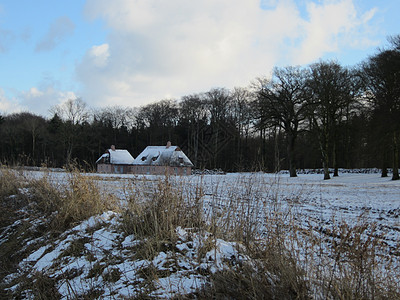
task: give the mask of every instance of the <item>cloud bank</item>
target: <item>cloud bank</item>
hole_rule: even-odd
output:
[[[16,97],[12,98],[7,97],[3,89],[0,88],[0,114],[12,113],[16,113],[20,112],[27,111],[40,115],[47,116],[51,116],[51,108],[68,100],[69,99],[76,99],[77,97],[74,92],[68,91],[61,91],[53,86],[49,85],[48,86],[39,88],[33,87],[26,91],[21,91]]]
[[[83,88],[80,93],[85,101],[92,105],[110,105],[114,104],[136,106],[169,97],[179,97],[186,94],[205,91],[213,87],[225,87],[244,86],[258,76],[267,75],[275,65],[306,64],[318,59],[328,52],[334,52],[345,46],[369,43],[367,26],[375,11],[358,12],[352,0],[303,1],[285,0],[248,0],[209,0],[193,2],[182,0],[159,1],[155,0],[117,0],[112,2],[105,0],[88,0],[84,9],[88,19],[103,19],[109,32],[106,43],[97,45],[87,50],[85,55],[76,67],[76,75]]]
[[[1,87],[0,89],[0,115],[3,114],[11,112],[11,113],[21,111],[21,107],[13,101],[12,101],[6,97],[4,90]]]

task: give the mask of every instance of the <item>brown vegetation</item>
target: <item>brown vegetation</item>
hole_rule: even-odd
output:
[[[207,236],[197,253],[198,263],[205,258],[206,253],[215,248],[218,239],[237,242],[238,255],[226,263],[227,268],[214,272],[204,269],[198,269],[199,274],[207,275],[208,283],[191,296],[199,298],[264,299],[394,299],[400,297],[400,276],[394,267],[396,258],[387,253],[387,248],[373,224],[362,221],[357,224],[335,223],[332,230],[319,231],[316,227],[300,228],[296,222],[298,216],[294,210],[281,206],[275,189],[255,179],[239,179],[234,186],[229,188],[217,186],[209,197],[214,211],[206,211],[201,179],[195,184],[161,176],[156,182],[144,182],[149,187],[145,190],[132,179],[124,188],[128,202],[121,212],[121,230],[126,236],[133,235],[139,242],[132,250],[132,256],[142,259],[150,259],[162,251],[180,254],[176,229],[180,227]],[[1,208],[10,210],[8,216],[1,219],[1,278],[15,272],[18,263],[32,251],[69,228],[90,217],[111,209],[116,210],[116,196],[105,193],[98,185],[99,178],[87,176],[76,171],[68,173],[66,182],[57,182],[48,174],[39,179],[28,179],[14,170],[2,168],[0,176]],[[82,246],[89,241],[77,239],[65,250],[63,255],[92,257],[93,267],[89,274],[93,277],[102,275],[107,284],[112,284],[125,276],[118,269],[100,264]],[[54,279],[42,272],[36,272],[33,278],[21,276],[14,280],[21,280],[18,294],[29,288],[36,297],[43,299],[59,296]],[[165,276],[174,271],[160,270],[149,264],[137,272],[144,277],[143,291],[151,292],[153,281]],[[101,296],[101,291],[95,288],[87,293],[87,297]],[[26,208],[22,216],[18,211],[18,204]],[[1,296],[11,297],[8,293],[3,285]],[[37,237],[47,237],[40,244]],[[26,241],[37,241],[28,247]],[[33,220],[42,220],[34,225]],[[273,203],[266,207],[265,202]]]

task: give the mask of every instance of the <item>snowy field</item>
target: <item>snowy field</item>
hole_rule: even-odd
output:
[[[339,173],[339,177],[333,177],[329,180],[323,180],[323,174],[301,174],[295,178],[291,178],[286,174],[254,173],[229,173],[225,175],[194,175],[186,177],[172,177],[176,185],[190,186],[192,191],[201,185],[204,195],[203,199],[205,212],[216,207],[229,209],[229,205],[238,206],[238,201],[251,197],[254,204],[263,206],[259,212],[269,205],[279,205],[281,209],[289,209],[297,214],[300,220],[315,220],[314,226],[325,226],[331,223],[333,219],[337,222],[344,222],[353,225],[363,222],[377,224],[378,228],[386,231],[387,242],[393,247],[393,251],[399,251],[400,235],[400,181],[392,181],[389,177],[383,178],[377,173],[372,174],[352,173]],[[95,174],[102,179],[107,179],[101,183],[105,189],[114,189],[123,199],[123,191],[130,182],[134,181],[143,190],[153,187],[162,176],[130,175],[113,175]]]
[[[343,173],[329,180],[323,180],[323,174],[311,174],[299,175],[295,178],[291,178],[287,175],[263,174],[259,173],[253,174],[246,173],[238,174],[232,174],[213,176],[205,176],[203,181],[207,202],[211,205],[216,202],[221,205],[238,195],[240,199],[249,194],[258,199],[258,204],[262,203],[263,207],[267,206],[267,211],[278,205],[281,210],[289,210],[295,215],[299,226],[306,228],[311,227],[315,229],[319,228],[323,231],[325,227],[329,228],[333,223],[337,225],[344,222],[351,226],[364,223],[375,224],[379,232],[384,232],[384,240],[390,247],[392,252],[400,256],[400,181],[393,181],[389,178],[381,178],[379,174],[361,174]],[[263,213],[256,222],[262,222]],[[213,197],[219,198],[217,202]]]
[[[388,178],[381,178],[379,174],[362,174],[342,173],[330,180],[323,180],[322,174],[301,174],[295,178],[291,178],[284,174],[246,173],[229,173],[225,175],[197,175],[169,178],[173,185],[183,190],[188,200],[200,195],[205,219],[210,222],[218,215],[217,225],[222,225],[228,218],[245,220],[250,229],[261,238],[266,234],[267,219],[277,213],[290,215],[287,226],[300,228],[305,231],[312,231],[321,236],[326,234],[325,244],[320,248],[329,253],[335,228],[345,223],[351,227],[364,224],[374,225],[375,230],[369,233],[386,245],[386,252],[379,254],[383,257],[395,257],[394,267],[398,267],[400,239],[400,181],[392,181]],[[247,260],[237,252],[239,246],[234,242],[215,239],[213,248],[200,257],[200,250],[210,237],[208,232],[201,235],[188,228],[176,228],[178,239],[175,246],[180,250],[173,253],[167,250],[161,251],[151,259],[132,258],[132,251],[141,243],[132,236],[127,236],[118,231],[119,214],[115,212],[107,212],[99,216],[93,217],[61,235],[59,239],[34,251],[20,263],[21,272],[28,269],[44,272],[50,277],[59,279],[57,289],[65,299],[72,295],[81,295],[88,291],[98,291],[102,296],[111,298],[134,297],[147,294],[159,298],[169,298],[181,294],[193,293],[207,282],[206,273],[211,273],[227,268],[227,262]],[[103,191],[111,191],[119,197],[121,207],[126,206],[133,191],[145,202],[148,193],[155,190],[158,183],[163,180],[163,176],[94,174],[87,174],[95,179]],[[150,291],[144,284],[143,274],[152,268],[156,270],[157,278]],[[82,256],[68,255],[64,252],[72,246],[78,240],[83,244]],[[68,174],[60,172],[55,172],[48,175],[55,182],[62,182]],[[26,178],[40,178],[44,172],[25,171]],[[10,282],[19,275],[12,274],[7,278]],[[20,287],[16,285],[9,290],[15,290]],[[105,263],[106,259],[112,263]]]
[[[176,185],[190,186],[193,190],[201,185],[204,195],[204,202],[214,206],[216,201],[219,205],[229,204],[233,197],[245,196],[258,197],[264,202],[269,202],[292,206],[299,213],[311,216],[323,224],[333,218],[340,221],[355,222],[362,220],[378,224],[386,228],[393,230],[393,234],[400,231],[400,181],[392,181],[390,177],[382,178],[380,174],[340,173],[338,177],[333,177],[329,180],[323,180],[323,174],[301,174],[294,179],[285,174],[255,173],[229,173],[225,175],[196,175],[180,177],[170,177]],[[124,199],[127,187],[133,183],[138,186],[140,190],[152,189],[163,176],[147,175],[87,174],[98,178],[100,186],[106,190],[113,190],[119,198]],[[50,175],[55,182],[64,180],[67,174],[60,172],[55,172]],[[28,178],[35,178],[43,176],[43,172],[28,172],[24,175]]]

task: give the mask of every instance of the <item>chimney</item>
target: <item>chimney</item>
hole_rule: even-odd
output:
[[[113,151],[117,150],[115,148],[115,145],[111,145],[111,150]]]
[[[170,146],[171,148],[171,143],[172,142],[168,141],[166,146],[167,150]]]

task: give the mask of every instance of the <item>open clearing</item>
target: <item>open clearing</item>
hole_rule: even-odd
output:
[[[373,265],[373,274],[368,276],[387,278],[399,270],[400,216],[400,182],[381,177],[377,174],[361,174],[341,173],[339,177],[324,182],[321,174],[300,174],[296,179],[284,174],[242,173],[233,173],[224,175],[195,175],[184,177],[84,174],[96,183],[102,192],[115,194],[118,201],[118,209],[95,216],[78,224],[53,238],[48,235],[28,237],[22,242],[23,254],[15,272],[6,276],[7,292],[25,296],[37,296],[38,283],[43,281],[53,288],[58,298],[85,297],[133,298],[146,295],[157,298],[168,298],[186,295],[201,297],[201,290],[210,283],[210,276],[231,269],[255,258],[241,248],[243,243],[250,247],[249,240],[264,245],[281,239],[289,254],[305,271],[304,279],[312,286],[306,292],[314,298],[339,297],[346,293],[332,295],[332,291],[319,283],[318,273],[326,273],[330,278],[351,275],[364,271],[366,264]],[[195,202],[201,209],[201,217],[207,225],[203,229],[175,227],[173,241],[157,241],[155,248],[144,253],[143,248],[150,246],[147,242],[151,237],[140,239],[138,235],[123,230],[124,212],[135,201],[144,203],[154,201],[167,190],[168,198],[176,194],[187,202]],[[23,178],[28,181],[46,177],[51,182],[62,185],[68,181],[69,173],[55,172],[23,171]],[[47,221],[27,217],[3,229],[0,239],[0,245],[6,241],[18,224],[25,222],[36,228]],[[277,275],[271,275],[269,283],[274,287],[281,279],[273,283]],[[23,278],[35,283],[33,287],[21,282]],[[169,216],[168,203],[163,212]],[[348,264],[345,268],[338,268],[339,263]],[[395,286],[399,283],[397,278],[392,278]],[[292,297],[300,295],[298,290]]]

